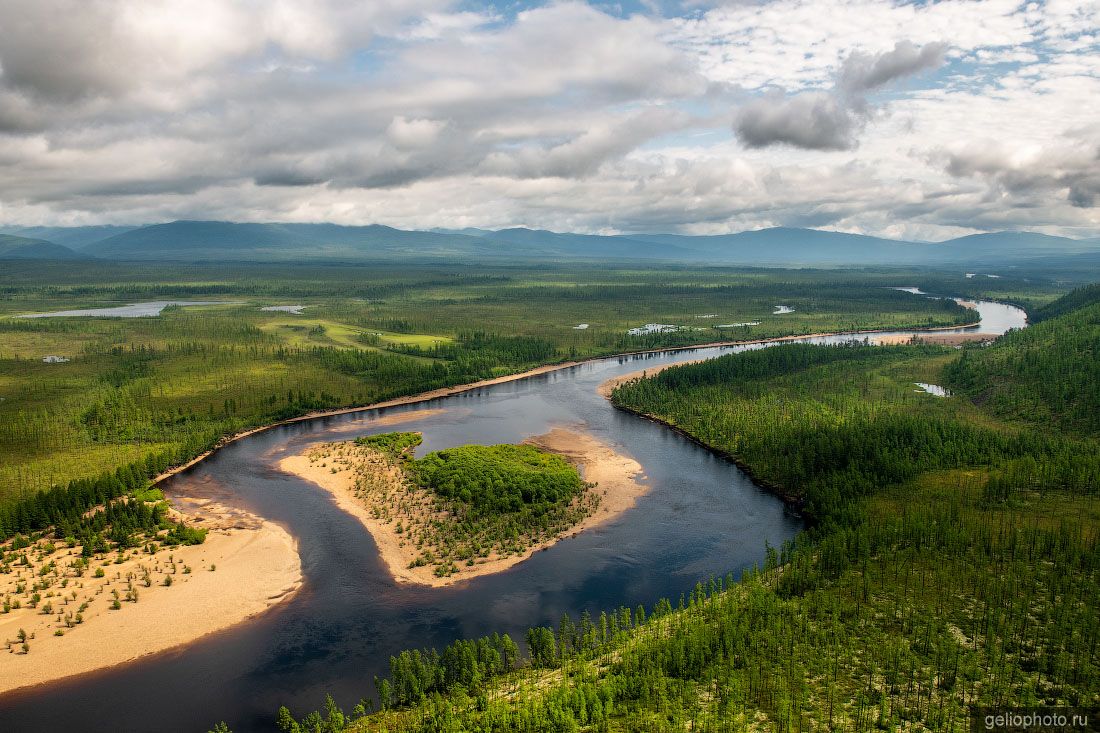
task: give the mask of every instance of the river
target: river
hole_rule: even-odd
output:
[[[602,381],[642,369],[763,346],[756,345],[661,352],[605,359],[418,404],[314,418],[251,435],[229,445],[162,485],[167,494],[222,493],[262,516],[280,523],[299,539],[305,583],[301,593],[257,619],[132,664],[0,697],[0,730],[202,731],[223,718],[236,733],[272,730],[275,710],[283,703],[299,716],[320,706],[327,691],[346,709],[373,693],[372,677],[387,672],[389,655],[406,648],[444,645],[455,639],[508,631],[519,642],[529,626],[557,623],[562,614],[652,604],[662,596],[675,600],[708,576],[739,572],[763,560],[766,544],[778,546],[802,529],[802,520],[733,465],[658,424],[617,411],[595,391]],[[380,563],[373,541],[359,521],[338,509],[326,491],[275,468],[280,458],[319,440],[337,440],[396,428],[371,426],[377,418],[428,407],[445,412],[401,424],[398,429],[423,431],[422,453],[467,443],[515,442],[558,426],[578,426],[636,459],[644,469],[651,491],[617,520],[561,542],[509,570],[440,589],[398,586]],[[1009,305],[979,302],[982,325],[964,330],[997,333],[1027,325],[1022,311]],[[839,343],[853,336],[804,338],[811,343]]]

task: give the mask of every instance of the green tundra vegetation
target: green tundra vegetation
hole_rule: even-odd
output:
[[[479,559],[517,555],[573,526],[595,508],[596,496],[585,496],[586,485],[575,467],[563,458],[530,445],[461,446],[433,452],[415,460],[409,452],[422,441],[418,433],[400,432],[372,435],[357,439],[355,445],[368,452],[353,461],[357,471],[356,492],[379,518],[396,522],[401,534],[420,551],[411,567],[433,566],[436,576],[445,577],[458,572],[458,563],[472,567]],[[397,467],[401,485],[395,488],[371,458],[370,452],[383,454],[391,466]]]
[[[322,409],[352,406],[580,358],[704,343],[836,331],[938,327],[968,322],[974,315],[949,300],[934,300],[889,289],[892,285],[1021,303],[1041,324],[986,350],[862,350],[819,350],[823,363],[771,364],[720,399],[710,386],[641,384],[620,390],[621,405],[659,416],[738,460],[804,508],[814,528],[733,591],[704,585],[675,611],[665,603],[649,614],[619,611],[528,634],[530,665],[515,671],[486,652],[471,676],[451,683],[438,665],[420,694],[386,698],[390,711],[359,726],[445,729],[682,728],[686,720],[713,727],[751,713],[790,727],[833,718],[856,727],[880,720],[955,721],[969,701],[1095,700],[1095,507],[1095,441],[1071,436],[1089,425],[1089,396],[1039,387],[1038,359],[1087,388],[1091,368],[1072,361],[1096,350],[1084,335],[1071,350],[1045,347],[1096,323],[1080,317],[1087,293],[1056,300],[1073,273],[983,279],[917,270],[824,271],[670,267],[647,269],[551,263],[531,265],[158,265],[11,261],[0,268],[0,531],[8,546],[65,533],[97,551],[157,536],[162,543],[201,542],[201,531],[166,524],[149,480],[241,430]],[[218,305],[167,308],[154,318],[17,318],[23,314],[169,299],[214,300]],[[829,436],[819,441],[778,421],[777,394],[797,417]],[[907,380],[948,383],[958,395],[944,400],[913,392]],[[630,336],[627,330],[647,323],[672,324],[672,330]],[[410,688],[405,664],[392,674],[391,690]],[[302,315],[261,309],[305,305]],[[744,433],[707,432],[712,421]],[[471,504],[485,486],[469,485]]]
[[[194,457],[237,431],[321,409],[352,406],[519,371],[543,364],[630,351],[733,339],[749,339],[824,331],[947,325],[971,320],[972,314],[953,303],[885,289],[901,281],[946,291],[970,283],[959,275],[938,280],[926,273],[665,269],[604,269],[570,265],[472,267],[460,265],[352,266],[180,265],[8,262],[0,270],[0,495],[1,502],[127,467],[144,478]],[[216,300],[221,305],[168,308],[154,318],[15,318],[21,314],[166,299]],[[1007,279],[980,284],[1010,294],[1026,291],[1039,301],[1052,298],[1055,286]],[[630,336],[626,330],[651,322],[680,326],[676,331]],[[306,306],[301,315],[260,309],[289,304]],[[779,303],[795,309],[790,315],[770,315]],[[43,363],[46,356],[63,356],[68,362]]]
[[[485,731],[970,730],[970,706],[1100,705],[1100,447],[1096,430],[1053,409],[1023,410],[1005,408],[1065,398],[1045,384],[1054,374],[1084,382],[1094,374],[1100,310],[1076,293],[1051,306],[1039,325],[984,347],[835,347],[779,346],[671,369],[619,387],[612,397],[617,406],[662,420],[740,463],[806,512],[809,529],[783,548],[768,548],[766,563],[741,577],[702,582],[676,605],[661,600],[651,611],[620,609],[527,632],[527,660],[515,663],[490,639],[394,656],[389,679],[377,681],[383,711],[368,714],[368,704],[346,717],[334,703],[298,722],[284,708],[277,719],[283,731]],[[955,392],[943,398],[916,389],[914,382],[942,384]],[[1049,348],[1072,331],[1077,347]],[[1032,367],[1042,357],[1052,372]]]

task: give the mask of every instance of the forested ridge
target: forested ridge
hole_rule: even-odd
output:
[[[347,717],[334,704],[300,722],[280,710],[281,730],[541,731],[824,730],[969,730],[971,705],[1100,704],[1100,512],[1097,505],[1100,447],[1047,411],[1010,420],[964,394],[941,399],[914,389],[914,381],[943,383],[962,359],[1013,359],[1028,348],[1027,330],[989,348],[964,352],[928,347],[775,347],[674,368],[615,390],[615,403],[656,416],[745,464],[804,500],[813,528],[785,547],[769,549],[767,563],[734,584],[732,578],[704,582],[674,604],[563,619],[557,628],[532,629],[526,636],[527,659],[510,672],[492,653],[420,651],[393,658],[390,679],[378,682],[386,710],[369,715],[369,702]],[[1087,308],[1070,311],[1036,326],[1037,343],[1051,343],[1091,318]],[[1062,351],[1068,372],[1091,369],[1086,350]],[[1023,393],[1041,388],[1021,376],[1014,387]]]
[[[1037,324],[1021,331],[1009,333],[987,349],[968,350],[944,371],[952,388],[965,394],[998,416],[1031,422],[1036,425],[1055,424],[1066,430],[1095,435],[1100,434],[1100,285],[1094,285],[1073,292],[1042,310]]]
[[[848,514],[859,509],[858,499],[885,485],[897,484],[932,470],[988,465],[999,486],[1009,480],[1021,488],[1060,488],[1091,493],[1100,483],[1100,450],[1093,444],[1040,431],[993,428],[975,420],[960,420],[949,405],[929,404],[929,396],[906,388],[888,391],[875,370],[889,370],[907,361],[948,358],[952,350],[936,347],[790,344],[729,356],[674,369],[619,387],[612,396],[615,403],[644,414],[658,416],[708,445],[716,446],[748,466],[757,477],[794,495],[804,506],[804,513],[813,524],[854,521]]]

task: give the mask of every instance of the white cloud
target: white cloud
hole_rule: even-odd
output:
[[[0,221],[9,223],[140,222],[185,217],[385,223],[403,227],[524,225],[593,231],[679,230],[703,233],[784,223],[934,239],[989,226],[1100,236],[1097,111],[1100,83],[1100,1],[1060,0],[1024,5],[1014,0],[948,0],[926,4],[872,0],[739,2],[694,10],[680,18],[609,14],[581,2],[553,2],[514,13],[475,12],[446,0],[382,0],[366,3],[314,0],[0,0]]]
[[[445,121],[426,119],[409,119],[403,116],[396,116],[386,130],[387,136],[396,147],[406,149],[423,148],[435,142],[446,125]]]

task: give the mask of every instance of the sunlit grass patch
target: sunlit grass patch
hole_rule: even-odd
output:
[[[449,337],[427,334],[407,334],[379,331],[373,332],[378,336],[382,343],[387,345],[418,346],[424,348],[439,344],[444,344],[453,343],[453,339]]]

